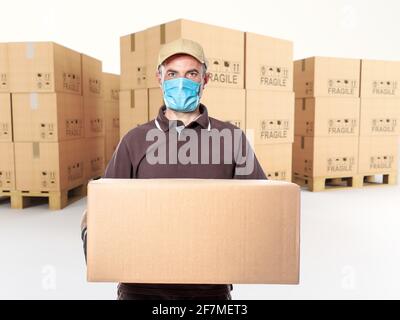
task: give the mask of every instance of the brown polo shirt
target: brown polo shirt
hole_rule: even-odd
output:
[[[200,116],[194,121],[185,127],[182,121],[169,121],[165,115],[165,105],[160,110],[157,119],[133,129],[123,137],[106,170],[104,178],[139,179],[181,178],[194,179],[267,179],[255,156],[253,166],[248,167],[253,170],[244,173],[239,171],[245,167],[248,156],[252,151],[251,147],[243,142],[247,141],[243,131],[231,124],[209,117],[207,109],[204,105],[200,105]],[[120,284],[119,288],[121,292],[129,293],[179,297],[188,296],[214,296],[226,294],[232,289],[232,285],[228,284],[213,285],[206,284]],[[209,135],[219,133],[228,133],[241,139],[230,139],[221,134],[219,145],[210,143],[208,148],[202,148],[205,139],[211,140]],[[191,145],[198,145],[197,151],[186,147],[190,138],[189,131],[197,137]],[[158,163],[148,159],[149,154],[158,157]],[[166,139],[153,138],[159,134],[163,135]],[[147,136],[151,131],[153,134],[150,140]],[[155,151],[155,142],[158,143]],[[174,144],[178,148],[173,148]],[[218,157],[220,161],[216,161]]]

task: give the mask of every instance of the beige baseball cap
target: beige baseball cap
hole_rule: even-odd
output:
[[[158,64],[157,69],[169,58],[177,54],[186,54],[192,56],[200,62],[204,64],[208,67],[208,62],[205,56],[204,51],[201,45],[194,41],[182,38],[177,40],[170,42],[162,46],[159,53]]]

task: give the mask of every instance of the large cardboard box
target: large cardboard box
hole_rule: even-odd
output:
[[[313,136],[327,136],[331,137],[350,136],[358,136],[360,127],[360,98],[340,98],[318,97],[316,98],[310,98],[296,99],[295,110],[295,135],[312,137]]]
[[[13,142],[12,120],[11,101],[11,97],[9,93],[0,93],[0,142]]]
[[[15,190],[15,174],[14,153],[14,144],[10,142],[0,142],[0,193],[7,192]]]
[[[82,139],[84,136],[84,118],[82,101],[82,97],[74,94],[58,93],[18,93],[12,95],[13,107],[14,137],[14,141],[19,142],[54,142],[75,139]]]
[[[257,145],[254,150],[257,158],[264,171],[266,175],[269,180],[279,180],[284,181],[291,182],[292,176],[292,155],[293,143],[287,143],[285,144],[279,144]]]
[[[83,99],[85,127],[85,137],[88,138],[97,137],[101,137],[105,135],[105,107],[103,99],[98,98],[94,97],[90,97],[84,96]]]
[[[293,147],[293,171],[294,175],[304,177],[324,177],[329,178],[350,177],[357,174],[358,166],[358,151],[359,137],[307,137],[295,136],[295,141]]]
[[[247,32],[245,35],[245,84],[246,89],[256,89],[278,91],[293,91],[293,43],[289,41],[270,37]]]
[[[47,92],[63,92],[68,93],[81,94],[82,81],[81,70],[81,58],[79,53],[54,43],[50,42],[37,42],[33,43],[8,43],[9,57],[10,89],[12,93]]]
[[[149,121],[148,94],[148,89],[141,89],[137,90],[120,91],[120,134],[121,138],[132,129],[148,122]]]
[[[93,282],[222,284],[299,284],[300,187],[290,183],[261,180],[142,180],[132,179],[130,180],[101,180],[89,183],[88,195],[88,281]],[[169,201],[178,196],[181,201]]]
[[[400,98],[400,61],[388,61],[366,60],[361,60],[361,98]]]
[[[400,98],[386,99],[388,98],[361,98],[361,117],[360,136],[377,136],[400,135]]]
[[[294,92],[278,92],[262,90],[246,90],[246,130],[249,135],[251,130],[254,135],[255,145],[262,145],[274,143],[293,143],[294,137]]]
[[[0,93],[3,92],[9,92],[9,70],[8,51],[8,45],[5,43],[0,43]]]
[[[103,89],[103,97],[104,101],[113,101],[118,103],[119,99],[120,83],[120,76],[115,74],[105,73],[103,73],[102,81]]]
[[[246,104],[245,99],[245,90],[241,89],[218,88],[208,87],[204,91],[200,102],[207,107],[209,116],[225,122],[229,122],[245,131]],[[157,118],[160,109],[164,104],[162,90],[159,88],[149,89],[149,119],[151,120]]]
[[[103,81],[102,62],[99,60],[84,54],[81,54],[82,64],[82,93],[85,98],[98,98],[96,99],[102,98],[103,91],[102,84]]]
[[[56,191],[66,191],[81,185],[85,182],[84,177],[84,172],[85,152],[83,140],[72,140],[61,142],[48,142],[44,143],[34,142],[21,142],[15,143],[15,159],[16,181],[16,189],[19,191],[33,191],[37,192]]]
[[[211,74],[210,87],[223,87],[244,89],[244,33],[239,31],[181,19],[150,28],[144,31],[122,37],[121,40],[121,90],[127,90],[143,88],[154,88],[159,86],[156,76],[156,71],[159,51],[162,45],[177,39],[182,38],[193,40],[201,44],[209,61],[210,65],[208,70]]]
[[[359,165],[358,172],[365,175],[369,174],[381,174],[395,172],[398,170],[398,161],[399,143],[400,141],[398,136],[393,136],[373,137],[370,136],[366,137],[360,137],[359,152]]]
[[[142,88],[143,89],[147,87],[147,78],[146,55],[146,29],[120,38],[120,55],[121,67],[120,90],[130,90]],[[152,75],[155,78],[155,69]]]
[[[98,178],[104,175],[105,161],[105,137],[96,137],[94,138],[89,138],[85,139],[85,153],[86,157],[85,162],[85,177],[87,181],[93,178]]]
[[[319,97],[359,97],[360,91],[360,60],[356,59],[333,58],[325,57],[313,57],[294,62],[294,89],[296,94],[296,98]]]

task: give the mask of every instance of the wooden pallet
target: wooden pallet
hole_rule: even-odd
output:
[[[388,172],[390,173],[372,174],[361,174],[358,176],[359,182],[358,182],[362,187],[383,186],[392,186],[397,184],[397,172]]]
[[[0,190],[0,202],[5,201],[6,201],[6,200],[11,198],[11,195],[13,191],[9,190]]]
[[[82,198],[87,195],[87,184],[83,184],[65,191],[16,191],[12,192],[11,197],[11,207],[14,209],[23,209],[27,207],[31,204],[32,199],[42,198],[47,199],[49,206],[49,210],[60,210],[64,208],[68,205]]]
[[[359,188],[361,187],[359,176],[339,177],[332,178],[330,177],[306,177],[297,175],[293,175],[293,182],[299,185],[308,189],[309,191],[316,192],[332,190],[350,189]]]

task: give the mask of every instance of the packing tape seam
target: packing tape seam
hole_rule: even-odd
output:
[[[38,108],[38,94],[36,93],[30,93],[30,104],[31,110],[37,110]]]
[[[33,158],[36,159],[40,158],[40,146],[38,142],[34,142],[33,144],[32,142],[33,154]]]
[[[33,58],[34,60],[35,52],[35,47],[34,43],[27,43],[26,46],[26,59],[32,60]]]
[[[131,52],[135,52],[136,50],[136,36],[135,34],[131,34],[130,38],[131,44]]]
[[[164,24],[163,23],[160,27],[160,44],[163,45],[166,43],[166,25]]]

